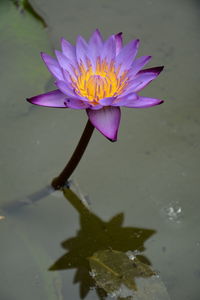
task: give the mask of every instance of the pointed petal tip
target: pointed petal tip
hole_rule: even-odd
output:
[[[116,50],[116,56],[117,56],[123,47],[123,43],[122,32],[118,32],[120,33],[115,34],[114,38],[115,36]]]
[[[96,28],[94,32],[98,32],[96,33],[101,34],[100,30],[97,28]]]
[[[97,27],[91,36],[95,34],[96,35],[99,37],[101,41],[103,41],[103,37],[100,30],[99,30]]]
[[[159,74],[163,71],[164,67],[165,66],[160,66],[158,67],[157,68],[157,73]]]
[[[46,53],[42,52],[40,52],[40,55],[43,60],[44,60],[44,57]]]
[[[31,104],[35,105],[39,105],[40,106],[38,103],[37,98],[37,96],[30,98],[26,98],[26,101],[30,103]]]
[[[140,42],[140,39],[135,39],[136,46],[138,47]]]
[[[114,35],[117,37],[121,37],[123,33],[124,32],[120,32]]]
[[[159,66],[151,69],[158,75],[163,71],[164,67],[165,66]]]
[[[144,73],[148,74],[153,73],[158,76],[162,71],[164,68],[164,66],[156,66],[158,67],[153,67],[146,69],[141,70],[137,73],[140,74]]]
[[[159,101],[157,105],[159,105],[165,102],[163,101],[165,100],[160,100],[160,103]]]
[[[133,39],[133,45],[135,46],[136,50],[138,50],[140,42],[140,40],[139,39],[135,39],[134,41]]]
[[[40,55],[45,64],[46,64],[46,65],[48,69],[48,65],[51,64],[55,64],[56,60],[55,58],[48,54],[44,52],[40,52]]]
[[[65,39],[66,38],[62,37],[60,39],[61,45],[64,40],[65,42]]]
[[[66,108],[65,99],[66,99],[66,95],[65,95],[58,90],[54,90],[46,93],[37,95],[30,98],[27,98],[27,101],[32,104],[40,106],[53,107],[62,108]]]
[[[49,57],[50,55],[44,52],[40,52],[41,59],[42,58],[45,62],[45,58]]]
[[[32,103],[31,100],[31,98],[26,98],[26,101],[30,103]]]
[[[86,44],[87,44],[87,43],[84,37],[80,35],[77,36],[77,41],[82,42]]]
[[[67,40],[63,37],[60,38],[60,40],[62,52],[64,48],[69,47],[73,47],[73,45]],[[66,50],[71,50],[69,49],[68,49]]]
[[[117,141],[117,137],[116,137],[112,139],[108,138],[107,139],[112,142],[116,142]]]
[[[60,51],[55,49],[54,52],[55,55],[57,60],[61,67],[64,67],[62,66],[63,62],[63,57],[65,60],[65,58],[64,54]]]

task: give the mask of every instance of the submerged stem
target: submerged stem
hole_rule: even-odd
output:
[[[51,184],[53,187],[53,188],[57,190],[63,187],[67,182],[67,181],[77,166],[88,144],[93,132],[94,128],[89,119],[82,134],[82,135],[76,148],[69,161],[63,170],[58,177],[54,178]]]

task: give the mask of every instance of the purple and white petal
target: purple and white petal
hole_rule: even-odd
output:
[[[66,80],[70,83],[71,83],[73,78],[75,81],[78,73],[79,73],[78,68],[78,66],[76,62],[74,66],[70,60],[61,52],[57,50],[55,50],[55,53],[59,64],[61,69],[62,73],[64,79],[62,80]]]
[[[46,65],[48,69],[52,74],[55,77],[60,80],[63,80],[63,76],[62,71],[59,65],[59,64],[56,59],[53,58],[49,55],[45,53],[41,53],[41,56]]]
[[[127,98],[127,103],[123,106],[127,107],[132,108],[145,108],[157,105],[159,105],[164,102],[163,100],[159,99],[143,97],[140,97],[140,96],[136,99],[132,99],[130,94],[129,99],[129,101]]]
[[[150,69],[142,70],[136,74],[135,79],[133,79],[130,85],[131,89],[133,92],[137,92],[141,90],[146,86],[159,75],[163,68],[164,67],[155,67]]]
[[[66,108],[65,102],[66,100],[66,95],[64,94],[59,90],[55,90],[46,93],[35,96],[31,98],[28,98],[27,101],[33,104],[40,106],[55,107],[62,108]]]
[[[101,57],[102,61],[103,60],[105,59],[109,64],[112,60],[114,60],[116,56],[116,47],[115,36],[113,35],[109,37],[104,43],[102,52]]]
[[[64,81],[68,82],[70,85],[72,82],[72,76],[70,74],[71,72],[66,71],[68,70],[62,69],[62,73],[64,78]]]
[[[116,57],[118,55],[121,50],[123,46],[122,32],[119,32],[119,33],[115,35],[116,49]]]
[[[140,57],[134,60],[133,65],[132,63],[131,68],[128,74],[128,76],[131,80],[147,63],[148,63],[152,57],[150,56],[144,56]]]
[[[95,48],[97,42],[97,45],[101,46],[103,43],[103,38],[99,30],[97,28],[92,34],[89,40],[89,43],[88,43],[90,47],[94,46]]]
[[[76,55],[78,64],[83,64],[86,68],[87,66],[87,61],[88,49],[88,45],[84,38],[80,36],[77,38],[76,47]]]
[[[89,119],[95,128],[98,130],[111,141],[116,141],[117,139],[117,135],[119,127],[121,116],[121,112],[119,107],[112,107],[108,106],[110,107],[105,107],[99,110],[95,110],[87,109],[87,112]]]
[[[78,67],[77,62],[73,62],[68,59],[63,53],[57,50],[55,50],[55,54],[57,58],[59,64],[61,68],[65,69],[66,70],[70,73],[71,76],[75,76],[75,68],[77,71]]]
[[[59,89],[62,93],[66,95],[66,97],[69,97],[73,99],[77,99],[85,102],[88,102],[88,99],[77,94],[73,88],[69,83],[65,81],[66,82],[62,81],[56,81],[55,84]]]
[[[90,38],[88,44],[88,57],[90,57],[93,69],[95,72],[96,66],[96,61],[99,56],[100,58],[100,54],[102,53],[103,44],[103,40],[101,34],[98,29],[96,29]]]
[[[62,93],[69,97],[75,98],[79,97],[78,96],[75,92],[71,85],[69,84],[65,81],[56,81],[55,84]]]
[[[130,42],[124,47],[122,49],[116,58],[116,67],[117,69],[120,65],[121,66],[119,75],[123,73],[124,71],[129,69],[132,64],[134,59],[137,54],[138,49],[139,45],[139,40],[137,39]]]
[[[135,93],[130,93],[124,96],[119,96],[112,104],[112,106],[125,106],[133,101],[137,100],[139,96]]]
[[[61,40],[61,48],[63,53],[70,61],[75,62],[76,62],[76,50],[75,46],[71,45],[71,43],[70,43],[66,40],[63,38]]]

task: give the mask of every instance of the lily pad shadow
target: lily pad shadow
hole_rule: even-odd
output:
[[[117,214],[108,221],[104,221],[101,219],[87,208],[79,197],[69,188],[64,188],[63,193],[65,197],[79,213],[80,217],[80,228],[77,233],[77,235],[62,242],[61,246],[68,251],[54,263],[49,269],[51,271],[73,269],[77,269],[74,278],[74,283],[80,283],[80,296],[83,300],[91,289],[95,288],[100,299],[105,299],[107,294],[104,290],[96,286],[95,280],[91,276],[91,270],[88,257],[89,259],[96,251],[111,249],[125,253],[129,251],[136,251],[141,252],[145,250],[144,244],[146,240],[156,233],[156,230],[134,227],[123,227],[124,215],[123,213]],[[138,254],[137,257],[141,262],[149,265],[151,264],[148,258],[144,255]]]

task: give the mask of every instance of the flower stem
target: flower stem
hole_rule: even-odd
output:
[[[55,190],[61,189],[67,182],[67,181],[77,166],[88,144],[93,132],[94,128],[89,119],[84,130],[77,146],[69,161],[63,170],[58,177],[54,178],[51,184]]]

